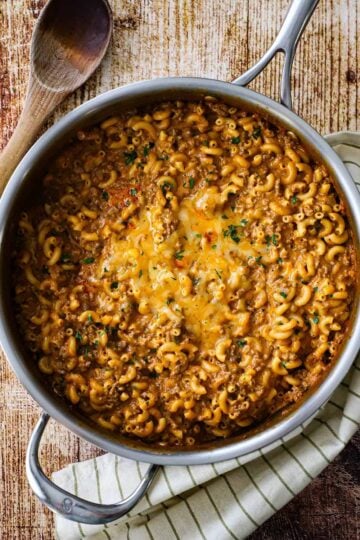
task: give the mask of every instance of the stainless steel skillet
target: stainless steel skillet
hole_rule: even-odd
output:
[[[347,206],[358,253],[360,236],[360,197],[349,174],[339,158],[321,136],[291,111],[290,72],[297,42],[319,0],[293,0],[279,34],[271,48],[255,66],[232,83],[200,78],[166,78],[132,84],[103,94],[72,111],[45,133],[25,156],[12,176],[0,202],[0,341],[13,368],[21,382],[46,413],[43,414],[32,435],[27,454],[27,475],[32,488],[41,501],[53,510],[72,520],[92,524],[112,521],[127,513],[143,495],[153,479],[159,465],[187,465],[212,463],[244,455],[264,447],[287,435],[315,413],[327,400],[346,374],[359,350],[357,338],[360,328],[358,297],[354,303],[351,331],[336,364],[318,389],[286,417],[278,418],[247,434],[246,438],[236,437],[210,444],[190,451],[160,450],[123,438],[117,437],[92,424],[71,409],[50,391],[33,366],[23,345],[15,322],[10,287],[10,261],[16,216],[39,189],[38,181],[50,160],[78,129],[95,123],[109,115],[143,105],[174,99],[199,99],[205,95],[212,95],[226,102],[260,114],[296,133],[312,155],[327,165]],[[62,490],[45,477],[39,465],[38,452],[41,437],[50,415],[80,436],[106,451],[128,458],[152,463],[137,490],[127,499],[114,505],[103,505],[88,502]],[[281,104],[251,90],[244,88],[267,64],[278,51],[284,52],[285,57],[281,88]]]

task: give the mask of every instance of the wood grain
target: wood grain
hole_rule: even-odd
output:
[[[103,64],[90,81],[63,104],[49,122],[54,122],[66,112],[99,93],[136,80],[172,75],[193,75],[217,78],[231,81],[259,58],[275,37],[288,4],[286,0],[177,0],[110,0],[115,16],[115,27],[112,45]],[[322,133],[360,129],[360,42],[359,38],[360,4],[357,0],[322,0],[301,40],[294,64],[293,87],[295,111]],[[5,360],[1,356],[0,387],[1,459],[0,538],[6,540],[53,539],[53,519],[51,513],[42,507],[30,492],[25,478],[24,461],[26,446],[33,426],[39,414],[39,409],[15,378]],[[355,459],[359,461],[359,436],[348,450],[300,495],[253,535],[252,539],[291,538],[359,538],[359,531],[354,524],[356,519],[356,484],[359,474]],[[29,44],[32,28],[45,0],[3,0],[0,6],[0,147],[4,146],[15,126],[25,93],[29,62]],[[61,426],[52,422],[47,431],[43,446],[43,461],[48,471],[61,468],[68,462],[90,458],[99,451],[77,438]],[[281,61],[279,57],[252,85],[256,90],[277,98]],[[287,537],[283,530],[291,531]]]

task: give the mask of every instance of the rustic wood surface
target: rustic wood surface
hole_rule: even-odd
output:
[[[61,106],[50,123],[84,101],[104,91],[135,80],[171,75],[193,75],[232,80],[254,62],[273,40],[287,7],[287,0],[110,0],[115,16],[114,36],[110,50],[102,66],[88,83]],[[359,37],[360,3],[356,0],[322,0],[301,41],[295,60],[293,82],[294,110],[322,133],[360,129],[360,41]],[[0,538],[4,540],[53,539],[53,516],[32,495],[26,481],[24,467],[25,450],[31,431],[40,411],[11,372],[4,358],[0,357],[1,484],[0,489]],[[360,530],[357,526],[359,493],[359,465],[360,437],[356,436],[333,464],[303,492],[252,535],[252,539],[354,539],[360,537]],[[32,28],[46,0],[1,0],[0,8],[0,147],[4,146],[14,128],[25,93],[29,60],[29,44]],[[89,458],[99,453],[95,448],[74,436],[63,427],[52,422],[47,430],[42,450],[45,467],[49,471],[61,468],[69,462]],[[254,89],[277,98],[280,64],[279,57],[253,85]]]

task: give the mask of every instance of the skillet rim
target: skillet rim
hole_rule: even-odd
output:
[[[47,151],[53,146],[56,139],[71,131],[80,120],[84,121],[105,108],[130,98],[141,98],[141,96],[173,91],[177,96],[182,91],[197,94],[197,99],[202,95],[213,95],[226,102],[226,98],[237,99],[259,108],[260,114],[267,114],[278,122],[299,134],[302,141],[314,151],[329,168],[347,204],[359,260],[360,224],[360,195],[350,174],[341,160],[320,134],[293,112],[271,99],[252,90],[219,80],[196,77],[165,77],[157,79],[147,80],[128,84],[101,94],[73,109],[47,130],[30,149],[21,161],[12,175],[0,201],[0,256],[2,256],[5,233],[11,211],[28,173]],[[97,427],[80,420],[68,410],[62,412],[55,397],[43,395],[43,384],[31,372],[20,352],[7,320],[4,316],[4,297],[0,294],[0,342],[10,365],[21,383],[32,397],[48,414],[77,435],[104,450],[126,458],[162,465],[191,465],[208,464],[243,456],[273,444],[299,427],[318,411],[330,397],[347,373],[356,357],[360,346],[356,344],[356,337],[360,332],[360,311],[357,299],[353,308],[353,319],[346,342],[335,364],[315,391],[293,412],[275,424],[252,436],[239,441],[230,441],[222,446],[210,449],[198,447],[194,450],[138,449],[128,446]],[[2,267],[0,269],[0,291],[5,286]],[[154,101],[171,100],[170,96]]]

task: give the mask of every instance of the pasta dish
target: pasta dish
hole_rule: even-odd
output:
[[[103,428],[164,447],[188,446],[241,433],[300,399],[323,379],[335,361],[346,337],[355,286],[355,250],[345,208],[324,165],[313,160],[295,135],[263,118],[207,97],[197,102],[168,102],[108,118],[98,125],[81,131],[53,162],[44,178],[41,197],[20,216],[13,260],[13,283],[19,327],[33,358],[55,392]]]

